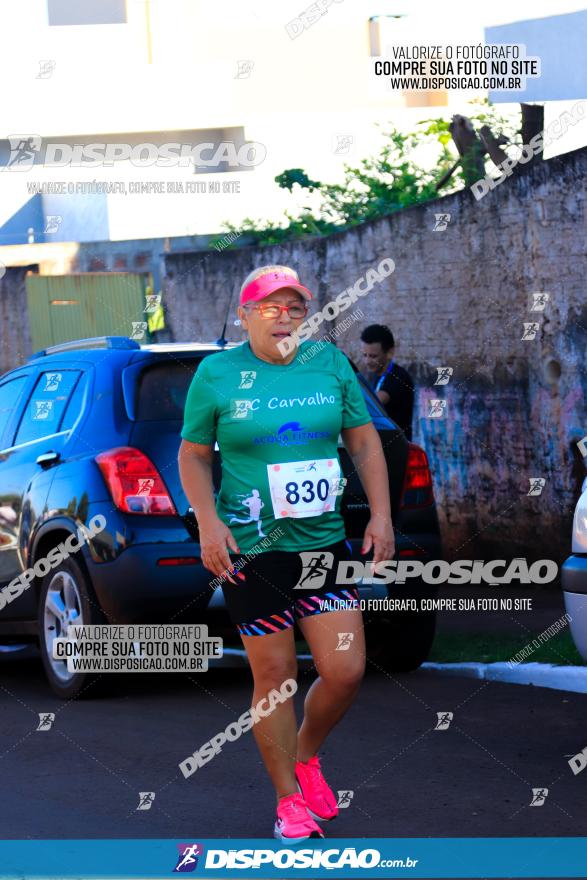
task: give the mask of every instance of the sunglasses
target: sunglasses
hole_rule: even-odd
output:
[[[265,304],[256,306],[244,305],[245,310],[257,310],[263,319],[274,319],[280,317],[283,311],[287,312],[291,319],[297,319],[302,318],[307,314],[308,308],[305,304],[299,303],[286,306],[278,304]]]

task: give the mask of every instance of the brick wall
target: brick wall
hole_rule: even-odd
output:
[[[32,347],[28,317],[25,278],[28,270],[36,271],[36,266],[4,268],[0,265],[0,324],[0,376],[6,372],[22,364],[32,353]]]

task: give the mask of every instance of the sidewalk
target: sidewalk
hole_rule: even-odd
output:
[[[446,662],[434,662],[438,657],[433,648],[431,661],[423,664],[420,670],[430,675],[467,677],[491,681],[534,686],[587,694],[587,667],[578,660],[574,666],[564,662],[569,650],[560,649],[553,654],[549,649],[532,651],[525,661],[511,665],[508,660],[487,658],[503,655],[504,643],[510,641],[511,657],[516,657],[514,646],[519,639],[521,649],[528,646],[557,621],[561,621],[566,612],[563,594],[560,587],[554,589],[479,586],[456,587],[448,585],[439,588],[438,599],[451,599],[461,599],[498,599],[511,599],[514,608],[498,610],[462,610],[437,612],[437,636],[461,639],[466,649],[458,651],[462,658],[456,661],[453,650],[448,649]],[[531,607],[515,608],[516,599],[530,600]],[[565,624],[563,631],[570,640],[570,632]]]

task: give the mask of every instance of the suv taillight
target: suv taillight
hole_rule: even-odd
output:
[[[427,456],[423,449],[409,442],[404,483],[399,508],[416,508],[431,505],[434,500],[431,476]]]
[[[144,453],[132,447],[120,447],[100,454],[95,458],[117,508],[127,513],[157,515],[177,515],[176,508],[156,467]]]

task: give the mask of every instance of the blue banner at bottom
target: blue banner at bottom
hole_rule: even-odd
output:
[[[365,838],[313,840],[291,845],[263,839],[231,839],[169,840],[165,839],[29,840],[0,841],[0,878],[31,880],[35,878],[75,878],[81,880],[103,878],[170,878],[181,874],[223,880],[230,878],[337,878],[360,877],[370,880],[377,878],[585,878],[587,874],[587,837],[512,837],[505,838]]]

